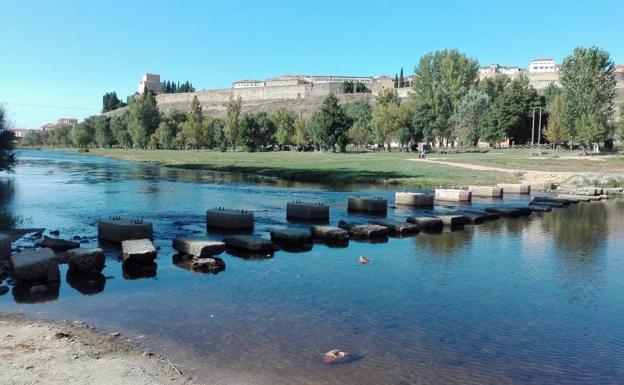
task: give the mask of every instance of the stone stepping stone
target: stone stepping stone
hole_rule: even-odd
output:
[[[172,242],[172,247],[180,253],[200,258],[206,258],[210,256],[221,254],[225,249],[225,244],[222,242],[211,240],[205,237],[177,237]]]
[[[326,243],[336,245],[343,245],[348,244],[349,240],[349,236],[348,231],[338,227],[332,226],[328,226],[314,225],[310,227],[311,234],[312,232],[313,239],[325,242]]]
[[[11,256],[11,261],[13,268],[13,273],[16,280],[32,282],[42,281],[49,282],[60,282],[60,271],[55,253],[51,248],[42,248],[40,249],[30,249],[19,252]]]
[[[308,229],[275,229],[270,232],[271,240],[272,241],[277,244],[291,247],[304,248],[311,248],[313,240],[311,231]]]
[[[233,235],[233,236],[224,237],[223,241],[227,248],[250,252],[274,252],[274,244],[270,241],[256,236],[248,235]]]
[[[230,231],[251,231],[254,227],[254,213],[243,210],[237,210],[218,208],[207,210],[206,215],[206,224],[208,229],[216,229]]]
[[[370,222],[373,224],[381,226],[388,228],[389,234],[393,236],[404,236],[415,235],[419,233],[420,231],[417,225],[409,223],[392,220],[384,219],[377,219]]]
[[[354,238],[371,240],[388,239],[389,231],[388,227],[372,224],[367,224],[349,223],[344,221],[340,221],[337,227],[347,230],[350,236]]]
[[[105,256],[103,250],[99,248],[85,249],[76,248],[76,249],[67,250],[66,255],[67,262],[69,266],[69,270],[72,271],[82,273],[98,273],[102,271],[105,265]]]
[[[124,264],[137,265],[153,263],[157,256],[157,251],[150,239],[141,239],[139,240],[127,240],[122,242],[122,259]]]
[[[442,232],[444,225],[443,221],[439,218],[432,217],[428,216],[419,216],[415,217],[408,217],[406,222],[414,224],[422,231],[431,233],[434,232]]]
[[[98,220],[98,239],[115,243],[120,243],[125,240],[144,239],[153,239],[153,228],[152,223],[139,220],[126,219],[118,217],[111,217],[107,219],[103,218]]]

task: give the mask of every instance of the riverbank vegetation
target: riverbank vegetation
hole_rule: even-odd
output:
[[[418,144],[435,144],[441,146],[474,146],[481,142],[496,146],[503,142],[520,144],[529,142],[538,135],[533,131],[535,109],[543,107],[544,139],[555,145],[574,144],[588,148],[597,143],[611,145],[617,134],[624,135],[624,128],[617,129],[613,121],[615,86],[614,65],[608,53],[596,47],[577,49],[562,62],[560,87],[553,84],[540,96],[525,75],[512,78],[502,75],[479,79],[477,61],[456,50],[438,51],[424,55],[415,68],[411,95],[400,99],[395,89],[388,89],[379,93],[372,102],[356,101],[341,105],[334,95],[327,96],[318,110],[307,117],[298,116],[293,110],[283,108],[275,111],[242,114],[242,99],[231,99],[226,105],[226,117],[222,119],[203,115],[200,101],[195,96],[189,111],[159,111],[154,95],[149,92],[131,99],[127,111],[113,116],[90,116],[74,127],[62,126],[53,131],[36,132],[22,140],[24,145],[72,146],[79,147],[154,149],[206,149],[258,151],[289,150],[307,151],[312,150],[343,152],[349,149],[390,149],[394,146],[406,150],[415,150]],[[108,100],[109,105],[117,103],[116,95]],[[345,85],[357,92],[357,85]]]

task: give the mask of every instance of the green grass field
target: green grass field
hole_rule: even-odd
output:
[[[418,157],[416,153],[395,152],[385,153],[353,153],[339,154],[315,152],[256,152],[258,153],[181,150],[144,150],[94,149],[89,154],[111,157],[124,160],[156,162],[164,166],[197,169],[236,172],[275,177],[295,181],[334,184],[366,183],[375,184],[393,184],[417,187],[463,186],[474,184],[490,184],[517,180],[517,176],[507,173],[487,171],[475,171],[441,165],[409,161],[406,159]]]

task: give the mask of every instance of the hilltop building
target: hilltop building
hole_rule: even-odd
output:
[[[530,62],[528,68],[528,73],[548,73],[557,72],[560,70],[560,66],[556,64],[554,59],[550,58],[544,59],[537,59]]]
[[[43,131],[51,131],[61,126],[66,125],[73,127],[77,125],[78,123],[78,119],[72,118],[59,118],[56,123],[48,123],[43,125],[40,129]]]
[[[509,66],[502,66],[498,64],[493,64],[489,66],[479,68],[478,73],[479,79],[482,80],[489,77],[493,77],[497,75],[504,75],[508,76],[513,79],[522,73],[522,71],[519,67]]]
[[[137,87],[137,92],[142,95],[146,90],[152,92],[156,94],[162,93],[162,84],[160,80],[160,74],[151,74],[147,73],[143,75],[143,76]]]

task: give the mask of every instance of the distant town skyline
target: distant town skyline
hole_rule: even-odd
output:
[[[101,2],[11,1],[3,2],[4,29],[9,32],[3,42],[3,59],[0,63],[0,103],[6,104],[15,127],[36,128],[64,117],[80,119],[99,112],[103,94],[114,90],[122,100],[136,90],[137,82],[144,73],[158,73],[163,80],[191,81],[197,89],[229,88],[235,80],[262,79],[288,74],[374,76],[393,75],[403,67],[406,75],[410,75],[422,54],[439,49],[456,48],[477,59],[481,66],[496,64],[526,68],[531,60],[549,56],[558,63],[576,47],[596,45],[610,52],[614,63],[624,63],[624,53],[618,40],[624,33],[620,17],[624,12],[624,2],[603,0],[593,2],[563,1],[514,3],[513,7],[490,0],[459,3],[452,1],[418,4],[403,2],[346,1],[338,3],[322,1],[310,2],[275,1],[270,4],[247,2],[225,3],[190,1],[185,3],[136,1],[129,3],[115,1]]]

